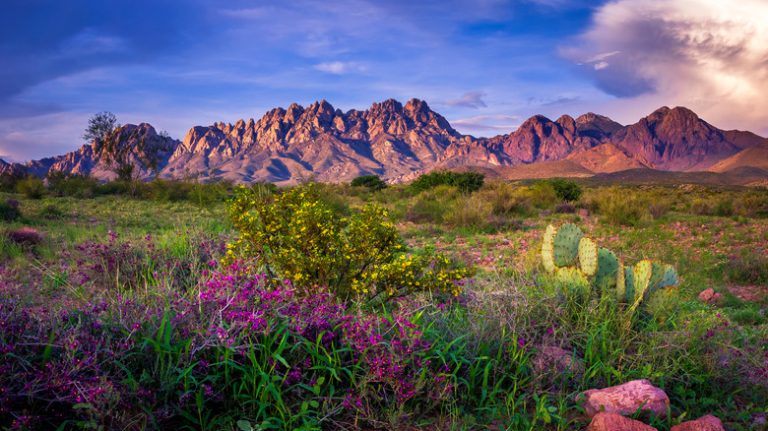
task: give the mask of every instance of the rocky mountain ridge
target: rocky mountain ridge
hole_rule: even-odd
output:
[[[412,99],[404,105],[392,98],[363,110],[340,111],[324,100],[303,107],[297,104],[271,110],[259,119],[239,120],[233,124],[220,122],[207,126],[193,126],[181,142],[158,134],[150,124],[126,125],[116,131],[115,138],[128,152],[128,160],[136,166],[138,178],[193,178],[203,181],[222,179],[238,182],[269,181],[279,183],[292,183],[311,178],[326,182],[348,181],[359,175],[376,174],[391,182],[407,181],[422,173],[435,169],[470,168],[492,169],[530,165],[545,162],[566,161],[579,172],[603,173],[642,168],[672,171],[695,171],[706,170],[722,161],[766,142],[764,138],[749,132],[721,130],[711,125],[686,108],[660,108],[632,125],[624,126],[607,117],[591,113],[574,118],[565,114],[554,121],[540,114],[531,117],[510,133],[489,138],[478,138],[458,133],[444,117],[434,111],[422,100]],[[52,170],[111,179],[114,175],[103,149],[94,144],[88,144],[75,151],[61,156],[18,164],[0,163],[0,172],[25,172],[43,177]]]

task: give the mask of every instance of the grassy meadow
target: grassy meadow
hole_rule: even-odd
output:
[[[588,422],[577,394],[643,377],[664,390],[671,399],[670,415],[646,420],[660,430],[709,413],[718,416],[732,430],[767,429],[768,398],[768,190],[687,185],[657,186],[578,185],[569,181],[501,182],[470,178],[464,182],[440,180],[384,187],[372,180],[355,186],[311,184],[285,189],[259,184],[244,189],[225,184],[204,185],[164,182],[100,185],[80,179],[74,184],[26,184],[0,196],[0,429],[71,429],[310,430],[314,429],[555,430],[583,429]],[[542,238],[548,225],[560,226],[572,222],[599,245],[610,249],[628,265],[647,259],[672,265],[681,278],[679,284],[649,294],[636,309],[607,289],[598,290],[549,275],[541,263]],[[705,303],[697,295],[710,287],[722,297]]]

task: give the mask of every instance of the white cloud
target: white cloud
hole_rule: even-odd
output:
[[[456,99],[452,99],[443,103],[446,105],[451,106],[472,108],[476,109],[480,108],[487,107],[487,105],[483,99],[486,95],[486,93],[481,91],[473,91],[464,93],[461,97]]]
[[[507,133],[515,129],[519,126],[521,118],[519,116],[498,114],[492,115],[482,115],[458,119],[450,121],[451,125],[464,133],[475,134],[479,132],[490,131],[499,131]]]
[[[323,72],[337,75],[341,75],[351,73],[360,73],[366,71],[366,66],[357,62],[350,62],[335,61],[331,62],[325,62],[314,65],[315,69]]]
[[[768,3],[764,0],[740,0],[736,3],[717,0],[618,0],[600,7],[594,15],[592,26],[583,34],[575,46],[563,49],[563,54],[592,74],[599,87],[609,93],[625,99],[625,103],[635,104],[645,111],[661,105],[686,105],[717,126],[764,130],[768,121],[768,62]]]

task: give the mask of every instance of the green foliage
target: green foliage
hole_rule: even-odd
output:
[[[354,187],[366,187],[372,191],[376,191],[381,190],[387,187],[387,185],[379,176],[375,175],[365,175],[354,178],[350,184]]]
[[[19,181],[16,186],[17,192],[31,199],[41,199],[44,195],[46,190],[43,181],[38,178],[33,176],[29,176],[23,180]]]
[[[52,171],[47,174],[48,188],[51,193],[56,196],[69,196],[81,198],[90,198],[96,195],[99,187],[98,181],[91,177],[83,175],[76,175],[68,174],[58,171]]]
[[[478,190],[484,185],[484,174],[473,172],[436,171],[426,174],[424,174],[417,178],[410,186],[413,190],[419,192],[433,188],[442,185],[452,186],[464,193],[470,193]]]
[[[239,187],[230,206],[230,218],[241,236],[228,247],[228,260],[251,259],[274,276],[291,280],[297,288],[308,293],[318,286],[326,286],[342,298],[349,299],[359,296],[371,300],[381,301],[415,291],[446,291],[457,294],[460,280],[469,275],[466,270],[452,268],[449,261],[441,255],[409,256],[402,254],[406,249],[395,227],[387,218],[387,211],[377,205],[369,204],[347,216],[340,217],[327,202],[322,200],[321,187],[312,183],[282,192],[265,196],[249,188]]]
[[[120,126],[115,115],[110,112],[105,111],[93,115],[88,121],[83,138],[87,143],[96,143],[97,145],[102,145],[113,131]]]
[[[652,216],[649,209],[649,201],[646,196],[636,193],[629,193],[625,189],[618,187],[611,187],[604,189],[598,190],[591,196],[590,205],[592,209],[602,215],[603,220],[611,224],[637,227],[642,225],[651,220]]]
[[[571,202],[578,201],[582,194],[582,188],[574,181],[562,178],[555,178],[544,181],[553,187],[557,196],[561,200]]]

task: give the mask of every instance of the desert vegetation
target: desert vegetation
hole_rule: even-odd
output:
[[[764,428],[768,410],[768,190],[693,185],[625,187],[558,180],[514,182],[491,181],[478,174],[437,172],[405,185],[384,185],[371,176],[349,185],[308,183],[290,187],[157,180],[100,182],[85,176],[49,175],[45,182],[31,178],[3,179],[0,209],[0,429],[203,429],[207,430],[326,429],[440,429],[568,430],[584,428],[592,416],[580,393],[645,378],[670,398],[666,413],[649,414],[641,408],[629,414],[661,430],[712,413],[731,430]]]

